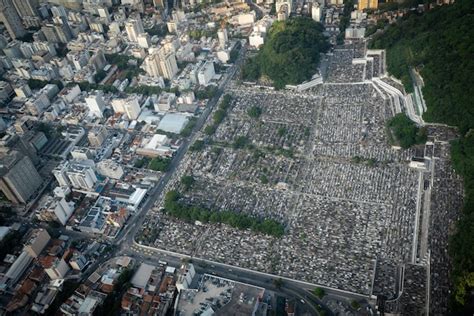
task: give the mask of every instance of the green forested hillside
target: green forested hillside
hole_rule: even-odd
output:
[[[422,15],[411,13],[396,24],[389,27],[383,33],[375,35],[371,43],[372,47],[388,49],[387,63],[389,72],[403,81],[407,89],[411,89],[410,84],[409,67],[417,67],[425,81],[424,96],[429,107],[423,118],[428,121],[441,122],[451,125],[459,126],[464,134],[469,128],[474,128],[474,105],[472,98],[474,91],[474,0],[458,0],[454,5],[438,7]]]
[[[326,52],[329,47],[329,43],[322,33],[324,29],[322,24],[316,22],[309,18],[298,17],[282,21],[275,22],[271,28],[264,45],[260,49],[258,55],[252,59],[248,60],[242,71],[243,78],[246,80],[257,80],[262,74],[267,76],[273,81],[275,88],[282,88],[287,84],[297,84],[309,79],[315,74],[318,66],[321,52]]]
[[[466,294],[474,285],[474,0],[456,0],[455,4],[436,8],[424,14],[411,13],[373,38],[370,45],[375,48],[387,48],[388,71],[403,81],[407,90],[411,89],[409,71],[410,67],[415,67],[420,71],[425,83],[423,93],[429,110],[423,115],[426,121],[445,123],[458,127],[462,135],[460,139],[454,142],[452,148],[452,156],[455,169],[464,177],[465,187],[465,201],[462,217],[457,226],[457,231],[450,243],[449,251],[453,260],[454,299],[460,305],[465,304]]]

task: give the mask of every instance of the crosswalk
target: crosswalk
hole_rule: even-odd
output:
[[[157,252],[153,250],[145,248],[142,248],[138,246],[134,245],[129,249],[132,251],[142,255],[152,256],[156,256],[157,254]]]

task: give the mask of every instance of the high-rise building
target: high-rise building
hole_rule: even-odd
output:
[[[67,171],[69,166],[69,162],[65,161],[53,169],[53,173],[60,187],[68,187],[70,186],[70,182],[66,174],[66,170]]]
[[[97,126],[93,128],[88,132],[88,138],[89,142],[92,147],[100,147],[107,137],[108,134],[106,129],[105,126]]]
[[[133,120],[137,119],[141,111],[141,109],[138,100],[138,96],[134,95],[132,95],[125,99],[116,99],[112,101],[112,106],[115,112],[118,113],[122,113],[126,114],[128,119]]]
[[[22,24],[20,17],[17,12],[11,1],[12,0],[0,0],[0,21],[4,24],[10,35],[14,39],[22,37],[26,34],[26,32]]]
[[[358,10],[361,11],[367,9],[377,9],[378,7],[378,0],[359,0],[358,5]]]
[[[60,42],[66,44],[73,38],[73,34],[70,26],[66,17],[57,17],[57,23],[55,23],[55,30],[57,35]]]
[[[28,237],[28,240],[25,245],[24,249],[31,257],[36,258],[38,257],[45,248],[51,239],[51,237],[47,231],[48,230],[44,229],[40,228],[41,229],[36,229],[32,231]]]
[[[59,43],[59,40],[57,35],[53,24],[47,24],[41,28],[41,31],[46,39],[49,43]]]
[[[0,188],[6,197],[12,202],[16,204],[26,204],[39,188],[42,183],[42,179],[29,158],[16,151],[10,151],[0,158]]]
[[[105,55],[102,49],[99,48],[95,50],[93,54],[89,60],[89,64],[97,71],[103,70],[107,63],[105,56]]]
[[[66,9],[63,6],[59,5],[57,6],[55,6],[51,7],[51,13],[52,13],[54,17],[63,17],[67,18],[67,13]]]
[[[221,48],[225,48],[226,44],[228,41],[228,36],[227,29],[225,28],[221,28],[217,33],[218,37],[219,45]]]
[[[173,78],[176,74],[178,72],[178,68],[175,55],[172,51],[166,51],[162,49],[161,49],[158,55],[159,59],[160,69],[162,76],[167,79],[173,79]]]
[[[75,188],[80,189],[84,189],[88,190],[92,189],[97,181],[97,178],[94,171],[90,166],[75,163],[71,164],[66,172],[66,174],[71,184]]]
[[[12,0],[14,6],[19,16],[23,18],[25,16],[38,16],[37,8],[39,4],[37,0]]]
[[[213,62],[211,61],[206,61],[199,69],[197,75],[199,84],[205,86],[207,86],[211,80],[212,80],[215,75],[215,71]]]
[[[151,43],[150,42],[150,36],[148,33],[144,32],[145,33],[140,33],[137,38],[138,43],[140,47],[145,48],[149,48]]]
[[[62,43],[67,44],[72,38],[72,32],[69,25],[63,16],[57,19],[59,19],[65,23],[47,24],[40,29],[44,35],[46,39],[49,43]]]
[[[160,66],[158,56],[157,54],[149,54],[144,60],[144,64],[145,70],[148,75],[152,77],[157,77],[161,76]]]
[[[105,104],[101,93],[99,92],[94,93],[96,94],[92,94],[85,98],[86,103],[88,106],[91,113],[95,116],[101,118],[103,117],[103,112],[105,108]]]
[[[63,225],[67,225],[66,224],[68,220],[74,212],[74,202],[67,202],[64,197],[56,197],[49,199],[46,203],[44,207],[45,212],[49,214],[53,214],[52,218]]]
[[[0,141],[0,145],[11,149],[17,151],[26,156],[28,156],[33,164],[36,165],[39,163],[38,150],[34,145],[34,139],[37,133],[29,130],[23,133],[23,135],[7,135]]]
[[[51,262],[48,262],[48,266],[44,266],[44,270],[51,280],[62,279],[66,276],[70,269],[68,264],[67,264],[63,258],[55,258],[55,260]]]
[[[11,0],[18,14],[21,18],[25,27],[37,27],[41,25],[41,20],[38,13],[37,9],[39,5],[38,0]]]
[[[313,3],[313,5],[311,11],[312,15],[312,19],[317,22],[320,22],[321,20],[321,8],[318,3]]]
[[[98,6],[97,11],[100,17],[105,23],[109,24],[111,21],[110,15],[107,7],[99,7]]]
[[[144,33],[144,28],[141,20],[138,16],[134,19],[130,19],[126,22],[125,27],[129,41],[133,42],[137,42],[138,40],[138,35],[142,33]]]

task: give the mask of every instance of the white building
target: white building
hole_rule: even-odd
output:
[[[195,95],[193,91],[186,91],[188,92],[183,92],[177,100],[177,103],[183,104],[187,104],[189,105],[194,103],[196,98],[195,99]]]
[[[14,262],[10,267],[5,274],[5,276],[8,280],[8,284],[13,288],[24,273],[30,264],[32,262],[33,258],[27,251],[23,251]]]
[[[47,212],[53,213],[58,222],[62,224],[62,225],[66,225],[68,220],[74,212],[74,202],[67,202],[64,198],[56,197],[48,200],[44,207],[44,211]]]
[[[311,10],[312,18],[314,21],[319,22],[321,21],[321,8],[318,3],[314,3]]]
[[[108,177],[114,179],[121,179],[124,173],[123,169],[120,164],[119,164],[112,160],[108,159],[101,161],[97,163],[96,169],[98,173],[106,177]]]
[[[169,51],[165,51],[161,49],[158,55],[159,57],[159,61],[161,72],[163,77],[171,80],[177,74],[178,70],[178,68],[175,55],[173,52]]]
[[[85,257],[85,256],[78,252],[74,252],[72,257],[69,261],[69,264],[73,270],[81,271],[85,268],[88,263],[88,261]]]
[[[101,118],[103,117],[103,112],[105,108],[105,104],[101,92],[97,92],[94,94],[92,94],[85,98],[86,103],[91,113],[95,116]]]
[[[80,164],[71,164],[66,173],[67,176],[71,184],[74,188],[80,189],[84,189],[88,190],[92,189],[97,181],[97,178],[94,171],[92,167]]]
[[[159,128],[157,129],[176,134],[179,134],[181,131],[186,125],[188,121],[188,117],[179,113],[168,113],[163,117],[159,123],[158,127]]]
[[[172,149],[168,146],[169,140],[167,136],[159,134],[155,134],[152,138],[148,140],[146,138],[143,142],[141,147],[137,149],[136,153],[140,155],[151,157],[164,156],[169,155]]]
[[[66,170],[67,172],[69,165],[69,161],[65,161],[53,169],[53,174],[55,177],[60,187],[68,187],[70,186],[70,182],[66,174]]]
[[[197,75],[199,84],[205,86],[207,86],[212,79],[215,75],[214,65],[212,61],[206,61],[198,71]]]
[[[160,112],[165,112],[170,110],[171,106],[175,103],[176,99],[176,94],[172,93],[163,92],[155,103],[154,106],[155,111]]]
[[[237,17],[237,21],[239,25],[247,25],[251,24],[255,22],[255,13],[253,10],[251,13],[247,13],[239,14]]]
[[[150,36],[148,33],[144,32],[145,33],[140,33],[137,38],[138,44],[140,47],[145,48],[149,48],[151,44],[150,37]]]
[[[228,36],[227,29],[225,28],[221,29],[217,32],[218,37],[219,45],[221,48],[225,48],[226,45],[228,41]]]
[[[355,27],[351,26],[351,27],[346,28],[345,33],[345,38],[347,39],[351,39],[364,38],[365,36],[365,28],[361,27]]]
[[[140,105],[138,100],[138,96],[134,95],[132,95],[125,99],[114,99],[112,102],[112,106],[115,112],[118,113],[122,113],[126,114],[127,118],[130,120],[135,120],[138,118],[141,111]]]
[[[179,272],[178,280],[176,282],[176,288],[180,291],[185,290],[183,289],[188,289],[190,284],[191,284],[195,276],[195,270],[193,264],[183,264],[180,269]]]
[[[144,31],[143,25],[141,19],[138,17],[134,19],[129,19],[125,24],[125,28],[129,41],[133,42],[137,42],[138,40],[138,35],[145,32]]]
[[[263,44],[272,24],[273,24],[274,20],[268,16],[266,16],[260,20],[254,25],[253,30],[249,37],[249,45],[258,48]]]
[[[120,24],[117,22],[113,22],[109,24],[109,32],[112,34],[116,35],[120,34]]]
[[[91,160],[94,158],[95,154],[95,152],[89,148],[87,147],[80,147],[76,146],[71,152],[71,156],[76,160]]]
[[[293,1],[291,0],[276,0],[276,12],[278,13],[282,11],[285,11],[287,17],[292,12],[293,8]]]
[[[217,52],[217,58],[223,63],[227,63],[230,59],[230,52],[227,50],[221,50]]]
[[[249,39],[249,45],[253,47],[258,48],[262,45],[264,44],[265,35],[267,34],[259,32],[254,32],[254,31],[250,34]]]
[[[130,282],[134,287],[142,289],[145,289],[147,285],[153,271],[154,269],[155,271],[155,266],[150,265],[143,262],[135,273]]]
[[[44,229],[37,229],[33,231],[29,237],[24,249],[31,257],[36,258],[37,258],[44,249],[51,239],[51,238],[48,232]]]
[[[56,258],[52,263],[50,267],[45,268],[44,270],[52,280],[60,279],[64,279],[64,278],[69,271],[70,270],[69,266],[65,261],[64,259],[60,258]]]
[[[149,54],[144,60],[144,68],[147,74],[152,77],[160,77],[161,73],[159,59],[157,54]]]
[[[108,136],[108,132],[105,126],[101,125],[100,126],[96,126],[91,129],[88,133],[88,139],[91,146],[96,147],[100,147]]]

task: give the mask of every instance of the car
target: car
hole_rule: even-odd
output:
[[[299,301],[303,304],[305,304],[305,301],[302,299]]]

